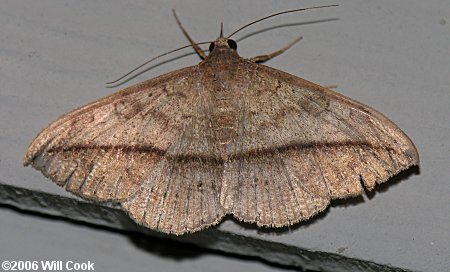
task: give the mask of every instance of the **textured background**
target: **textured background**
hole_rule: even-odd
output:
[[[274,51],[301,34],[304,38],[299,45],[266,64],[323,85],[338,84],[337,91],[373,107],[386,115],[403,129],[415,143],[421,156],[420,175],[410,171],[372,193],[348,203],[335,202],[325,214],[306,224],[300,224],[283,231],[262,231],[227,220],[218,228],[228,232],[312,250],[341,254],[345,256],[419,271],[443,271],[450,266],[450,181],[450,2],[446,0],[348,1],[294,1],[256,0],[236,1],[212,0],[128,1],[106,0],[86,1],[2,0],[0,7],[0,182],[64,196],[70,195],[47,180],[39,172],[21,167],[22,156],[31,139],[51,121],[61,114],[115,91],[104,87],[104,82],[111,80],[153,56],[185,44],[185,40],[171,15],[171,9],[176,8],[182,21],[196,41],[216,39],[223,20],[225,34],[250,21],[273,12],[294,8],[339,3],[341,7],[310,11],[278,17],[250,28],[235,37],[239,38],[264,29],[268,30],[247,38],[238,44],[240,56],[248,57]],[[0,212],[0,258],[23,260],[75,258],[82,261],[91,260],[97,263],[100,271],[142,271],[207,270],[226,271],[230,270],[262,271],[279,269],[261,263],[203,252],[191,253],[196,248],[178,253],[161,254],[158,250],[147,250],[124,234],[22,214],[4,207]],[[198,62],[196,55],[191,55],[151,70],[121,87]]]

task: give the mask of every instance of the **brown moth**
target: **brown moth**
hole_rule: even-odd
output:
[[[284,227],[309,218],[325,209],[333,199],[357,196],[383,182],[399,172],[419,163],[418,153],[413,143],[393,122],[372,108],[314,83],[258,63],[269,59],[283,52],[295,42],[272,54],[246,59],[238,56],[236,42],[222,35],[210,45],[210,53],[208,57],[180,26],[202,60],[199,64],[162,75],[125,89],[65,114],[47,127],[30,144],[25,156],[24,165],[31,165],[68,191],[84,199],[120,203],[122,208],[138,223],[152,229],[167,233],[180,234],[197,231],[216,224],[228,213],[240,220],[267,227]],[[251,24],[273,16],[272,14]]]

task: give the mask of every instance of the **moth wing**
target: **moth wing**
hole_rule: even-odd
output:
[[[248,222],[255,222],[261,226],[285,226],[308,218],[323,210],[328,206],[330,199],[345,198],[362,194],[364,190],[363,185],[370,191],[376,184],[384,182],[390,177],[401,171],[419,163],[418,153],[413,143],[395,124],[376,110],[344,96],[302,79],[266,66],[245,62],[245,70],[251,82],[243,93],[236,91],[236,99],[240,101],[241,114],[239,119],[242,124],[237,133],[241,137],[233,144],[231,158],[225,165],[225,173],[221,196],[221,204],[239,219]]]
[[[121,202],[123,206],[137,222],[167,232],[182,233],[207,226],[219,221],[223,214],[219,199],[222,172],[217,170],[217,165],[208,163],[200,158],[217,154],[213,135],[208,135],[208,94],[193,75],[199,72],[198,66],[191,66],[147,81],[130,87],[84,106],[64,115],[51,124],[38,135],[30,145],[25,156],[24,165],[31,165],[58,184],[78,196],[92,200]],[[206,135],[198,135],[197,130],[205,131]]]

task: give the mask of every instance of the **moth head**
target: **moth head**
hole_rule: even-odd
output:
[[[210,54],[215,48],[225,48],[230,49],[237,50],[237,44],[234,40],[224,37],[223,32],[223,23],[221,23],[220,33],[218,38],[214,42],[210,43],[209,50]]]
[[[209,44],[209,52],[211,53],[217,48],[224,48],[228,49],[237,50],[237,45],[236,41],[222,37],[220,37],[215,41]]]

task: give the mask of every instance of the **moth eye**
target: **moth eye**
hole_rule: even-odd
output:
[[[213,42],[214,43],[210,43],[209,48],[209,52],[212,52],[215,47],[215,43]]]
[[[235,51],[237,48],[237,44],[234,40],[228,39],[227,42],[230,48],[234,49]]]

